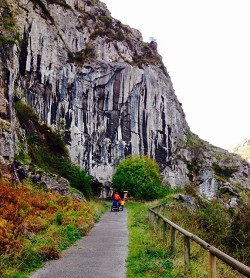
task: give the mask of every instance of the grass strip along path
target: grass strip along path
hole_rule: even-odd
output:
[[[129,214],[128,222],[129,232],[129,252],[127,260],[127,277],[130,278],[148,278],[158,278],[162,277],[167,278],[167,277],[176,278],[185,277],[178,273],[173,273],[174,266],[172,260],[172,256],[170,252],[167,247],[163,245],[162,241],[159,241],[159,239],[153,231],[148,222],[148,208],[158,204],[150,202],[145,203],[127,202],[126,204]]]
[[[172,255],[155,234],[149,224],[147,218],[148,208],[156,205],[156,203],[148,202],[144,203],[136,202],[126,202],[126,207],[124,211],[114,212],[108,211],[93,228],[88,235],[79,240],[76,244],[64,251],[60,259],[47,262],[43,268],[34,273],[30,278],[64,278],[68,277],[79,278],[90,278],[94,277],[111,278],[121,278],[168,277],[175,278],[185,277],[178,273],[173,273],[173,268]]]
[[[128,223],[129,233],[129,252],[127,260],[127,278],[150,278],[208,278],[208,254],[202,247],[195,243],[191,243],[191,269],[187,272],[185,268],[183,252],[183,236],[181,233],[177,233],[176,237],[177,241],[175,254],[171,253],[170,248],[170,242],[169,233],[167,242],[162,237],[162,233],[155,233],[151,224],[149,224],[148,217],[148,209],[157,206],[161,201],[170,203],[168,199],[159,201],[142,203],[136,202],[127,202],[126,206],[129,213]],[[166,217],[183,227],[188,225],[187,230],[191,230],[194,234],[198,234],[200,228],[196,222],[197,216],[190,217],[190,211],[186,209],[178,211],[178,204],[172,201],[170,195],[171,204],[171,208],[161,214],[167,213]],[[217,259],[217,277],[230,278],[242,277],[242,275],[235,271],[224,263]]]
[[[126,270],[125,263],[128,251],[128,240],[127,217],[127,210],[118,212],[114,212],[108,211],[94,227],[87,236],[84,237],[71,247],[62,253],[61,259],[47,262],[44,268],[34,273],[30,278],[64,278],[68,277],[77,278],[94,278],[98,277],[105,278],[126,278]]]

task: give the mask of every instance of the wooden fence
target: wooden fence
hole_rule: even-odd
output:
[[[190,240],[194,241],[207,251],[208,249],[208,263],[209,267],[208,272],[208,278],[216,278],[216,257],[231,267],[235,270],[247,277],[250,278],[250,268],[242,263],[238,261],[206,242],[197,236],[193,234],[182,228],[166,218],[155,210],[157,209],[161,210],[165,205],[160,205],[149,209],[149,219],[153,224],[155,232],[162,230],[163,235],[163,239],[166,239],[168,230],[170,230],[171,238],[171,243],[170,247],[172,252],[175,253],[176,247],[176,230],[183,234],[184,238],[184,250],[183,248],[185,266],[186,270],[190,270]]]

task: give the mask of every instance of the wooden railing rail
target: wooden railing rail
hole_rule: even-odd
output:
[[[208,274],[209,278],[216,278],[216,257],[231,267],[235,270],[247,277],[250,278],[250,267],[247,266],[233,258],[228,255],[215,247],[206,242],[197,236],[189,232],[168,219],[159,213],[154,210],[157,209],[161,210],[161,205],[160,205],[149,209],[149,220],[153,222],[154,230],[156,231],[160,229],[161,222],[163,222],[162,229],[163,235],[163,239],[167,241],[168,227],[169,225],[171,228],[171,251],[175,254],[176,244],[176,231],[178,231],[184,235],[184,258],[185,262],[186,270],[190,270],[190,239],[200,245],[204,249],[209,251],[209,269]]]

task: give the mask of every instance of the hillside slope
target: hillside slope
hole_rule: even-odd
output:
[[[250,140],[249,138],[245,138],[241,143],[235,146],[230,149],[231,152],[237,154],[249,162],[250,162]]]

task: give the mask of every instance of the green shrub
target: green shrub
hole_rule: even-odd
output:
[[[77,189],[83,193],[86,199],[90,200],[93,196],[92,181],[92,177],[88,175],[87,169],[86,171],[77,166],[73,165],[69,159],[62,157],[57,156],[52,153],[46,148],[40,149],[33,148],[32,152],[32,156],[34,163],[47,172],[51,172],[56,173],[61,176],[69,180],[71,186]]]
[[[28,151],[32,164],[37,166],[46,172],[55,173],[69,180],[71,186],[82,192],[87,199],[91,199],[93,196],[92,181],[92,177],[89,176],[87,171],[83,170],[79,167],[72,164],[69,157],[63,140],[59,134],[51,130],[51,128],[44,124],[40,124],[38,116],[33,109],[20,101],[15,104],[16,112],[21,125],[25,130],[28,135],[27,136]]]
[[[167,210],[163,212],[166,217],[180,226],[195,234],[210,244],[215,246],[236,259],[247,265],[250,265],[250,208],[249,197],[247,196],[245,201],[243,197],[236,208],[227,208],[215,199],[205,203],[201,198],[195,198],[198,205],[198,209],[194,211],[187,209],[187,207],[178,203],[176,206],[172,199],[172,206],[169,206]],[[186,194],[193,196],[197,196],[195,188],[188,184],[184,189]],[[227,202],[233,197],[228,195]]]
[[[71,6],[67,4],[65,0],[49,0],[49,2],[53,4],[54,3],[59,5],[67,9],[71,9]]]
[[[54,131],[49,127],[45,124],[41,124],[39,121],[39,117],[31,107],[20,101],[15,103],[15,110],[20,123],[21,127],[25,129],[27,133],[27,140],[29,145],[39,145],[48,147],[52,152],[62,155],[68,155],[66,150],[65,145],[60,135]]]
[[[25,126],[29,124],[29,121],[36,122],[38,122],[39,118],[38,116],[32,108],[24,103],[20,101],[17,101],[15,104],[15,110],[20,122],[21,125],[24,129],[25,127]]]
[[[88,174],[87,170],[83,170],[79,167],[75,166],[70,166],[72,167],[68,167],[68,169],[66,172],[65,178],[69,179],[71,186],[81,191],[87,199],[91,199],[93,196],[93,190],[91,186],[92,184],[92,177],[88,175]]]
[[[108,28],[112,26],[112,18],[108,16],[99,16],[98,18],[103,22],[105,23],[106,28]]]
[[[198,210],[198,216],[202,233],[201,237],[208,241],[209,243],[213,244],[217,247],[223,249],[224,243],[227,237],[230,236],[231,230],[230,232],[231,222],[230,217],[228,213],[226,208],[225,208],[221,205],[213,201],[211,201],[203,206],[202,208]]]
[[[85,49],[82,50],[77,52],[72,52],[68,51],[68,63],[74,63],[83,64],[83,63],[91,60],[96,58],[96,54],[94,45],[90,44],[87,44],[85,48]]]
[[[11,10],[7,1],[1,1],[0,20],[0,47],[2,46],[6,46],[10,45],[17,44],[19,39],[19,33],[17,32],[16,25],[16,20]]]
[[[68,61],[66,62],[71,63],[83,63],[84,61],[84,51],[72,52],[68,51]]]
[[[231,177],[233,173],[237,171],[239,169],[236,167],[226,167],[226,166],[224,167],[219,165],[215,163],[214,163],[212,167],[216,174],[221,177],[229,177],[227,178]]]
[[[115,173],[113,177],[112,182],[113,188],[115,188],[119,191],[122,192],[126,190],[128,191],[130,195],[137,199],[141,199],[148,200],[159,198],[165,196],[168,190],[165,186],[162,185],[159,170],[159,165],[146,156],[142,157],[136,156],[129,156],[119,164]]]
[[[228,209],[214,200],[210,202],[199,202],[200,204],[197,210],[191,210],[185,204],[181,204],[174,199],[174,200],[169,199],[170,203],[161,212],[165,217],[193,234],[201,238],[209,244],[218,248],[227,254],[247,265],[249,265],[250,259],[250,212],[249,205],[243,206],[239,206],[239,208],[232,208]],[[193,242],[191,242],[191,271],[177,277],[185,277],[189,278],[198,277],[208,277],[207,268],[207,251]],[[180,233],[176,233],[176,252],[173,261],[174,266],[174,271],[180,269],[184,270],[183,253],[183,235]],[[239,277],[239,274],[223,263],[219,260],[217,260],[217,271],[218,277],[226,277],[228,278]],[[170,230],[167,234],[167,241],[169,246],[171,243],[171,234]],[[157,235],[162,235],[160,230]]]
[[[232,253],[233,255],[247,265],[250,265],[250,203],[245,203],[247,204],[241,204],[238,208],[234,208],[229,210],[230,213],[232,218],[231,227],[231,235],[226,240],[228,252]]]
[[[3,36],[4,35],[0,35],[0,46],[1,44],[4,45],[13,45],[17,43],[16,39]]]

